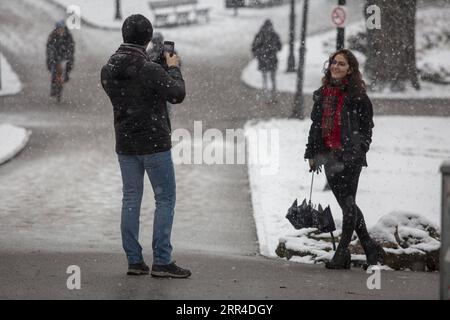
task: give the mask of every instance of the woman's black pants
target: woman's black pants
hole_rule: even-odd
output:
[[[330,156],[327,162],[324,166],[326,177],[330,187],[340,206],[343,212],[342,229],[342,234],[337,251],[340,252],[347,249],[350,243],[354,231],[356,231],[358,237],[365,251],[372,245],[372,240],[367,230],[363,215],[355,200],[357,191],[360,174],[362,169],[362,165],[349,165],[345,164],[334,156]]]

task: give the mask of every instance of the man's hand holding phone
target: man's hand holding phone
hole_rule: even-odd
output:
[[[174,53],[164,52],[164,54],[166,61],[168,67],[173,67],[171,66],[179,67],[180,65],[180,61],[179,57],[175,54]]]
[[[180,65],[180,61],[178,57],[175,53],[175,43],[171,41],[164,41],[164,55],[166,59],[166,62],[169,67],[174,66],[179,67]]]

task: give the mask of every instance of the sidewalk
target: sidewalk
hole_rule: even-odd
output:
[[[368,290],[367,281],[370,276],[360,269],[345,271],[327,270],[318,265],[306,265],[268,259],[262,257],[228,256],[194,252],[175,253],[177,263],[192,270],[193,274],[190,279],[156,279],[149,276],[135,277],[126,276],[126,266],[124,254],[47,253],[43,252],[0,252],[0,299],[129,299],[184,300],[209,299],[238,300],[255,299],[259,300],[270,299],[292,300],[307,299],[438,299],[439,273],[381,272],[381,289]],[[70,265],[79,265],[81,272],[81,290],[68,290],[66,285],[69,275],[65,272]]]

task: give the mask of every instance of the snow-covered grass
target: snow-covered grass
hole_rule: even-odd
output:
[[[57,3],[65,7],[73,5],[78,6],[81,10],[81,15],[83,19],[93,25],[100,27],[104,27],[114,29],[120,29],[122,26],[123,20],[115,20],[115,1],[111,0],[48,0]],[[154,13],[148,4],[153,0],[127,0],[125,1],[121,1],[121,11],[122,17],[126,17],[132,14],[138,13],[144,15],[150,19],[154,19]],[[220,9],[224,9],[224,1],[208,0],[199,0],[197,8],[210,8],[215,10]]]
[[[435,48],[426,48],[427,40],[430,36],[430,30],[449,31],[442,36],[450,33],[446,17],[450,16],[450,8],[436,9],[432,8],[418,11],[416,32],[417,44],[417,68],[429,71],[444,69],[450,72],[450,60],[446,58],[450,49],[450,44],[444,45],[445,41],[440,41],[440,45]],[[320,86],[323,73],[324,66],[329,56],[334,50],[336,31],[330,31],[308,37],[306,41],[307,51],[306,55],[304,85],[304,92],[310,94]],[[376,98],[411,99],[434,98],[450,98],[450,85],[442,85],[420,80],[421,90],[417,91],[409,85],[404,92],[392,92],[388,88],[380,92],[371,92],[370,96]],[[278,55],[280,66],[277,73],[277,83],[279,91],[295,93],[297,80],[297,73],[285,73],[289,48],[286,44]],[[257,60],[252,60],[244,70],[242,74],[242,80],[250,86],[256,88],[262,89],[262,79],[261,74],[257,69]],[[360,32],[364,31],[365,25],[364,21],[350,23],[346,28],[346,40]],[[365,56],[358,52],[354,51],[361,65],[361,70],[364,76],[364,68]],[[299,42],[295,47],[296,61],[298,61]],[[437,26],[433,23],[440,22]]]
[[[19,93],[22,89],[22,85],[17,74],[13,70],[11,66],[3,55],[0,52],[0,73],[1,81],[0,96],[13,95]]]
[[[23,128],[18,127],[8,124],[0,124],[0,165],[14,157],[17,154],[25,147],[29,139],[31,132]]]
[[[450,158],[450,126],[447,118],[394,116],[390,117],[381,116],[374,119],[375,124],[372,147],[368,154],[368,168],[363,169],[360,179],[357,197],[357,202],[364,214],[368,228],[374,227],[380,218],[395,212],[407,212],[419,215],[438,225],[440,216],[441,179],[439,169],[442,162]],[[288,209],[297,197],[300,201],[309,197],[311,177],[307,164],[303,157],[311,120],[272,120],[263,122],[246,124],[245,130],[279,130],[279,170],[273,175],[262,174],[261,167],[254,163],[248,166],[253,208],[261,254],[273,257],[280,238],[295,234],[295,230],[285,217]],[[315,177],[312,199],[313,203],[320,203],[324,206],[329,204],[335,220],[341,219],[341,211],[331,191],[322,191],[327,181],[323,173]],[[248,145],[249,154],[256,149]]]

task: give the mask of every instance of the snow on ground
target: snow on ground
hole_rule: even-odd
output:
[[[19,78],[10,65],[4,56],[0,52],[0,73],[1,81],[0,96],[13,95],[19,93],[22,89],[22,85]]]
[[[426,70],[439,70],[441,66],[448,71],[450,70],[450,60],[443,57],[448,55],[449,46],[430,49],[424,49],[428,42],[425,39],[429,38],[429,34],[430,28],[425,28],[433,21],[432,29],[436,30],[435,22],[439,22],[440,28],[448,28],[447,24],[443,24],[447,19],[450,14],[450,8],[444,8],[438,9],[433,8],[418,11],[417,20],[416,36],[417,40],[417,64],[419,68],[426,66]],[[336,32],[335,30],[307,37],[306,44],[307,48],[304,87],[304,92],[310,94],[320,86],[323,75],[324,66],[329,56],[334,50]],[[437,98],[450,98],[450,85],[433,84],[432,82],[421,81],[421,90],[417,91],[411,87],[407,87],[406,92],[392,92],[388,89],[380,92],[370,92],[371,97],[376,98],[404,99]],[[285,73],[288,58],[289,46],[285,45],[278,55],[279,61],[279,66],[277,74],[277,83],[279,91],[295,93],[296,90],[297,80],[297,73]],[[243,71],[241,79],[247,84],[252,87],[262,89],[262,78],[261,74],[257,69],[257,62],[254,58]],[[349,24],[346,28],[346,41],[350,37],[364,30],[366,24],[362,21]],[[365,56],[355,51],[355,53],[361,65],[361,70],[364,76],[364,68]],[[297,41],[295,50],[296,58],[298,62],[299,43]]]
[[[109,0],[48,0],[66,7],[74,5],[80,7],[82,18],[89,23],[96,26],[114,29],[121,29],[123,20],[115,20],[115,1]],[[121,12],[123,17],[138,13],[144,15],[153,21],[154,18],[154,13],[149,5],[150,2],[154,2],[155,0],[127,0],[122,2]],[[199,0],[197,8],[209,8],[215,11],[220,10],[224,11],[224,2],[221,0]]]
[[[8,124],[0,124],[0,165],[14,157],[18,153],[25,147],[29,139],[30,133],[28,130]]]
[[[371,149],[368,154],[368,168],[364,168],[360,178],[357,202],[363,212],[369,229],[375,225],[383,216],[398,212],[407,212],[420,215],[438,225],[440,224],[441,179],[439,169],[443,161],[450,159],[450,126],[447,118],[394,116],[388,117],[383,116],[374,118],[375,125]],[[300,201],[309,196],[311,177],[307,163],[303,158],[308,133],[311,122],[307,120],[271,120],[254,124],[250,122],[245,126],[246,134],[251,130],[278,130],[280,139],[279,144],[279,170],[273,175],[264,174],[263,167],[256,164],[250,164],[248,168],[254,214],[261,254],[273,257],[280,238],[295,234],[295,230],[285,217],[288,209],[297,197]],[[325,206],[329,204],[335,220],[341,219],[341,211],[331,191],[323,191],[326,181],[323,173],[315,177],[312,200],[314,204],[320,203]],[[255,150],[249,141],[248,146],[250,159]]]
[[[0,124],[0,165],[14,157],[18,153],[25,147],[29,139],[30,132],[25,129],[8,124]],[[22,89],[22,85],[18,77],[4,56],[0,52],[0,71],[1,83],[0,96],[11,95],[19,93]]]

